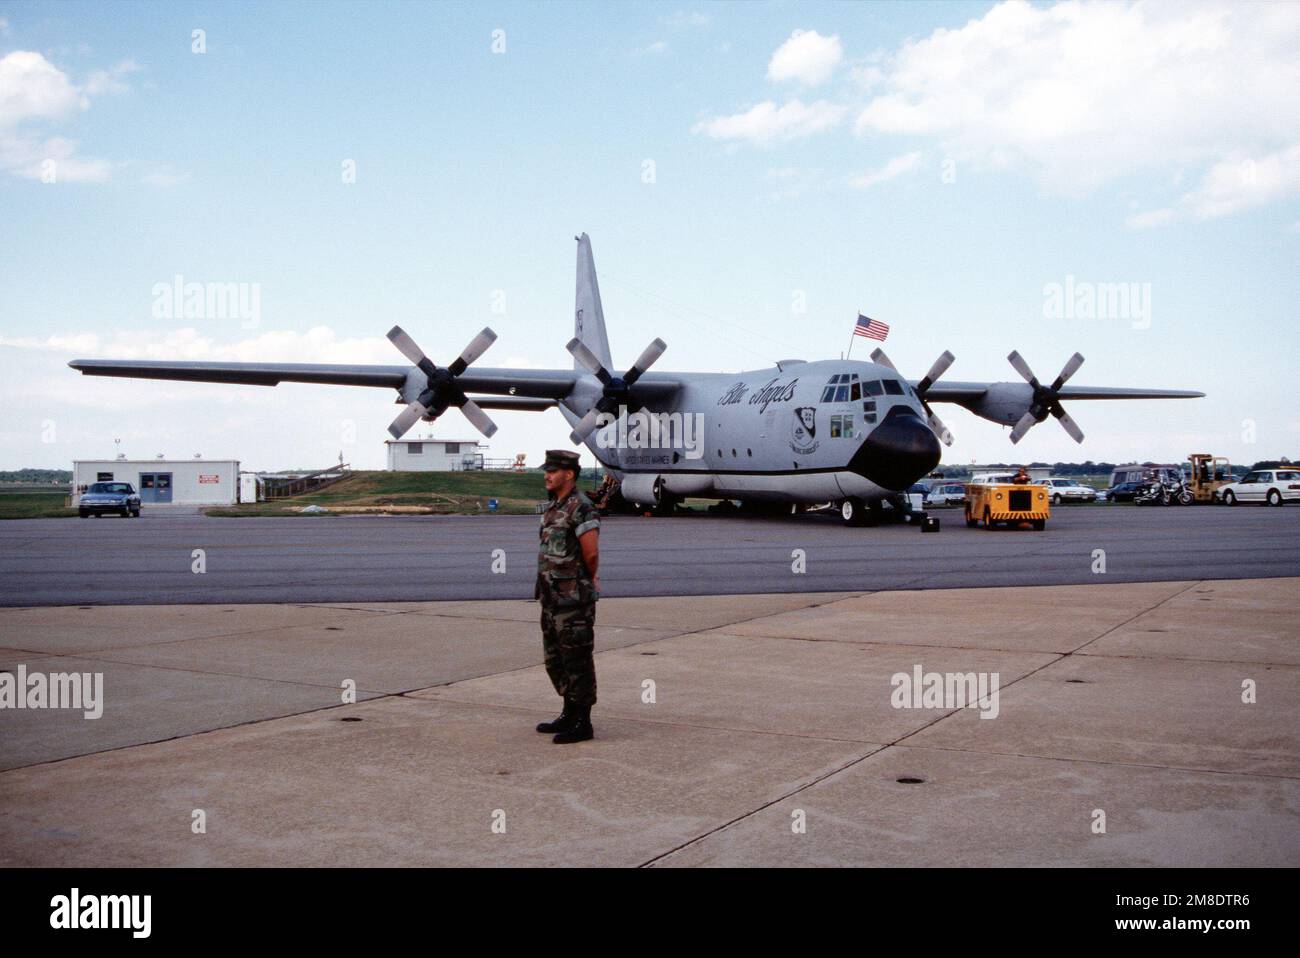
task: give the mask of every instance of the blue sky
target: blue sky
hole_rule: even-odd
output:
[[[1071,404],[1089,439],[1079,448],[1051,421],[1012,448],[1003,429],[951,406],[939,410],[958,439],[945,460],[1181,458],[1195,449],[1249,461],[1300,452],[1294,371],[1300,203],[1300,4],[1120,4],[102,4],[14,2],[0,6],[0,401],[0,468],[51,467],[114,452],[235,457],[248,468],[325,465],[341,452],[357,467],[380,467],[393,398],[385,391],[299,385],[265,388],[90,379],[65,368],[71,357],[401,362],[382,334],[397,321],[439,362],[448,361],[485,324],[501,336],[481,364],[569,367],[575,233],[591,234],[616,365],[629,363],[654,335],[670,344],[658,369],[733,370],[841,354],[859,309],[890,324],[889,355],[914,378],[946,347],[957,355],[949,379],[1014,380],[1004,356],[1015,347],[1048,379],[1076,349],[1088,357],[1075,383],[1203,389],[1204,401]],[[155,284],[185,281],[258,284],[262,309],[255,329],[234,318],[187,320],[154,316]],[[1045,287],[1132,282],[1150,293],[1150,316],[1056,317],[1045,309]],[[497,457],[568,445],[560,415],[498,414]],[[469,439],[472,429],[453,410],[432,429],[437,437]],[[205,53],[193,52],[193,30],[204,30]]]

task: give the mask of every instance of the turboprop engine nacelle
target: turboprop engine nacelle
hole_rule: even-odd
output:
[[[638,473],[624,476],[620,486],[624,500],[645,505],[658,505],[668,496],[684,496],[705,494],[713,487],[710,477],[706,475],[664,475],[648,473]]]

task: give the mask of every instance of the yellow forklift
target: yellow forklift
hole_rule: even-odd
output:
[[[1207,454],[1195,453],[1188,456],[1191,466],[1191,475],[1189,485],[1195,504],[1207,504],[1218,503],[1219,499],[1218,492],[1219,488],[1233,481],[1231,467],[1228,459]]]

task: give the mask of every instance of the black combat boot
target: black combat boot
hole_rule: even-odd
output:
[[[580,742],[592,739],[595,735],[590,719],[591,705],[574,705],[570,727],[554,736],[553,742],[557,744],[566,744]]]
[[[550,734],[568,732],[573,725],[575,707],[566,696],[560,716],[551,721],[539,723],[536,727],[537,732]]]

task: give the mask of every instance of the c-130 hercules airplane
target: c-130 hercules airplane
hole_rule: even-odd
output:
[[[383,387],[398,390],[397,402],[407,405],[389,428],[397,439],[419,420],[432,422],[455,405],[485,437],[497,431],[484,409],[541,410],[557,407],[573,428],[572,441],[585,445],[620,482],[625,500],[664,508],[687,496],[764,503],[837,503],[846,523],[861,524],[886,501],[901,507],[901,493],[940,463],[940,436],[950,445],[952,438],[929,404],[953,402],[985,419],[1012,426],[1012,443],[1051,414],[1080,443],[1084,434],[1061,406],[1062,400],[1192,398],[1205,396],[1196,391],[1066,386],[1084,360],[1076,352],[1053,382],[1043,385],[1016,351],[1007,358],[1026,382],[938,382],[955,357],[945,350],[921,380],[906,380],[879,348],[870,362],[847,360],[780,360],[774,367],[732,374],[650,372],[667,345],[656,338],[622,377],[614,374],[590,241],[585,233],[578,237],[574,338],[566,346],[575,359],[573,370],[469,368],[497,338],[485,328],[448,367],[437,367],[404,330],[395,326],[387,335],[412,366],[75,360],[68,365],[90,375],[215,382],[274,386],[283,381]],[[693,423],[701,427],[688,450],[625,441],[629,408],[645,421]]]

